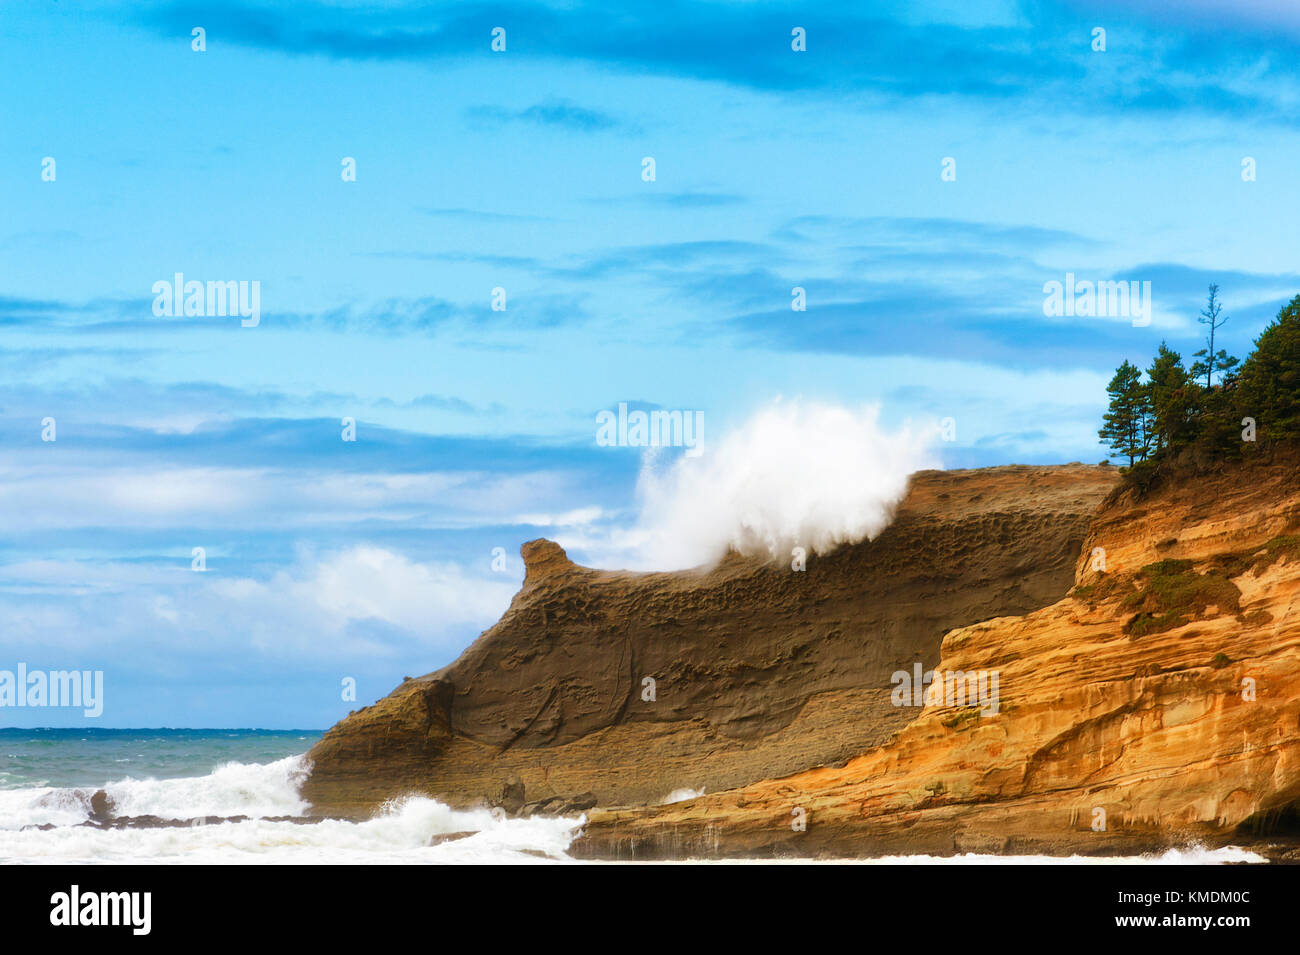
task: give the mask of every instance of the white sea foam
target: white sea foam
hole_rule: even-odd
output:
[[[255,817],[302,815],[309,807],[298,792],[310,770],[304,756],[286,757],[270,764],[249,764],[231,762],[219,767],[207,776],[175,779],[126,779],[103,787],[112,801],[114,813],[119,816],[153,815],[168,819],[187,819],[204,816],[230,816],[245,815]]]
[[[565,852],[584,817],[511,819],[491,810],[456,811],[430,798],[411,797],[391,803],[369,820],[358,822],[331,819],[310,823],[274,821],[270,817],[303,815],[309,808],[298,791],[309,770],[304,757],[291,757],[268,764],[227,763],[207,776],[175,779],[120,780],[103,787],[112,798],[115,816],[150,815],[172,820],[248,816],[249,820],[203,825],[101,829],[77,825],[89,819],[92,789],[29,788],[0,791],[0,862],[119,863],[227,863],[250,862],[291,863],[509,862],[566,861]],[[430,846],[436,836],[468,832],[472,835]]]
[[[0,789],[0,831],[30,826],[51,825],[72,826],[88,819],[90,793],[80,790],[45,787]]]
[[[329,820],[306,824],[258,819],[209,825],[162,828],[95,829],[86,827],[0,832],[0,860],[7,862],[206,864],[242,863],[326,864],[459,862],[463,863],[567,861],[564,853],[583,818],[508,819],[486,810],[458,812],[432,799],[412,797],[364,822]],[[428,844],[437,835],[473,831],[472,835],[433,846]]]
[[[148,828],[101,829],[77,825],[89,819],[91,790],[39,788],[0,790],[0,863],[306,864],[495,863],[572,862],[566,851],[585,822],[585,817],[511,819],[496,810],[457,811],[431,798],[410,797],[392,802],[372,818],[359,822],[331,819],[310,823],[275,821],[268,817],[303,814],[307,808],[298,791],[308,771],[303,757],[292,757],[268,764],[226,764],[205,777],[165,780],[123,780],[104,787],[117,801],[118,815],[152,815],[182,820],[208,816],[250,816],[246,821]],[[1055,864],[1217,864],[1266,861],[1261,855],[1235,847],[1209,849],[1194,847],[1151,856],[1117,858],[967,855],[954,857],[902,856],[850,861],[860,864],[958,865]],[[431,845],[439,836],[454,834],[457,838]],[[677,791],[668,797],[691,798],[690,791]]]
[[[170,779],[122,779],[102,786],[110,799],[115,816],[153,815],[166,819],[188,819],[204,816],[245,816],[256,817],[301,815],[309,808],[298,792],[308,772],[304,756],[293,756],[268,764],[226,763],[206,776]],[[42,787],[0,790],[0,830],[40,825],[74,825],[89,819],[93,789],[78,789]]]
[[[878,406],[856,408],[795,400],[778,401],[760,410],[739,427],[705,443],[699,456],[683,455],[666,466],[653,448],[645,456],[637,490],[640,516],[634,528],[614,534],[609,542],[576,542],[603,566],[626,566],[635,569],[670,570],[712,563],[732,548],[746,554],[761,554],[789,562],[794,547],[801,547],[808,553],[825,553],[839,545],[874,537],[887,526],[913,472],[940,464],[934,449],[939,437],[939,427],[904,425],[891,432],[880,424]]]

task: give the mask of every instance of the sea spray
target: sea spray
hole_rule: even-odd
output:
[[[714,563],[729,550],[788,561],[794,549],[823,554],[840,545],[872,538],[888,525],[914,471],[938,466],[939,427],[903,425],[891,431],[881,425],[878,405],[851,408],[801,400],[774,401],[737,427],[710,441],[699,456],[680,455],[666,465],[659,449],[647,450],[637,488],[639,518],[631,529],[613,534],[607,546],[580,545],[603,566],[616,565],[644,570],[670,570]]]
[[[294,820],[310,810],[299,791],[311,768],[305,756],[297,755],[265,763],[226,762],[205,775],[164,779],[121,779],[96,787],[27,786],[0,790],[0,863],[197,863],[260,862],[308,864],[423,862],[509,862],[568,861],[565,853],[585,817],[513,819],[496,810],[455,810],[431,798],[414,796],[393,800],[368,820]],[[109,796],[114,824],[104,828],[84,824],[93,818],[91,799],[100,788]],[[153,817],[147,826],[130,823],[137,817]]]
[[[262,819],[193,826],[105,829],[66,826],[50,830],[0,830],[0,862],[127,863],[169,864],[254,863],[314,864],[475,863],[570,861],[564,854],[585,817],[513,819],[489,810],[458,811],[427,797],[410,797],[395,802],[372,818],[361,822],[330,818],[309,824]],[[455,836],[449,841],[438,841],[439,836]]]
[[[167,819],[187,819],[205,816],[291,816],[304,814],[309,807],[298,792],[311,768],[305,756],[295,756],[265,764],[225,763],[206,776],[174,779],[127,779],[107,784],[104,788],[118,816],[152,815]]]
[[[26,826],[81,824],[91,818],[91,799],[97,788],[104,789],[115,817],[152,816],[173,821],[210,816],[222,817],[243,816],[257,817],[302,815],[309,807],[298,792],[310,769],[304,756],[293,756],[267,764],[226,763],[205,776],[164,779],[119,779],[99,787],[33,787],[0,790],[0,829],[17,829]]]

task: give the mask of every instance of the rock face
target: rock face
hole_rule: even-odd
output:
[[[1101,508],[1076,559],[1076,585],[1069,595],[1029,614],[1007,615],[952,629],[943,640],[941,670],[999,672],[1000,706],[996,715],[936,700],[892,739],[839,766],[808,769],[670,806],[593,812],[573,854],[614,858],[987,852],[1126,853],[1197,841],[1210,845],[1295,834],[1300,792],[1300,487],[1296,461],[1232,469],[1165,485],[1144,496],[1119,491]]]
[[[1027,613],[1058,601],[1074,582],[1076,562],[1093,512],[1118,480],[1113,469],[1072,465],[918,473],[890,526],[875,539],[807,559],[806,570],[732,555],[714,569],[648,574],[592,570],[574,565],[559,546],[543,539],[523,545],[526,579],[505,615],[448,668],[404,683],[378,703],[353,714],[329,731],[309,754],[315,766],[303,792],[320,814],[364,815],[392,796],[424,792],[457,806],[520,800],[546,805],[655,806],[676,789],[712,793],[846,761],[891,741],[921,710],[892,705],[890,677],[895,671],[934,667],[945,632],[996,617]],[[610,839],[625,817],[605,814],[593,828],[587,851],[623,853]],[[637,833],[626,850],[638,855],[658,837],[654,813],[626,817]]]

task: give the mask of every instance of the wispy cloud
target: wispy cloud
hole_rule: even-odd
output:
[[[584,107],[567,100],[549,100],[520,109],[515,109],[491,105],[481,105],[468,108],[465,112],[465,117],[473,123],[485,125],[518,123],[532,126],[553,127],[582,132],[599,132],[619,129],[625,124],[608,113]]]
[[[353,60],[444,61],[469,62],[490,56],[490,30],[504,24],[509,39],[506,55],[531,60],[576,60],[632,72],[719,81],[767,91],[858,91],[893,100],[954,97],[1004,103],[1019,100],[1081,112],[1103,109],[1151,113],[1186,111],[1238,115],[1246,111],[1266,120],[1286,122],[1296,118],[1297,37],[1266,37],[1262,29],[1295,20],[1280,8],[1255,6],[1251,15],[1232,25],[1205,13],[1180,18],[1181,34],[1169,34],[1168,13],[1150,4],[1110,12],[1114,40],[1103,60],[1089,46],[1096,15],[1083,16],[1073,3],[1042,0],[1021,6],[1019,19],[993,25],[892,19],[875,4],[859,1],[816,12],[798,4],[666,3],[637,0],[614,9],[597,3],[556,6],[533,2],[463,3],[434,9],[422,2],[389,7],[298,3],[291,12],[268,4],[173,2],[150,7],[140,17],[149,28],[175,37],[202,19],[215,41],[284,53]],[[789,41],[794,25],[806,29],[807,52],[792,53]],[[1235,82],[1241,62],[1255,60],[1254,83]],[[570,115],[559,122],[584,122]]]
[[[486,289],[482,302],[475,304],[432,295],[399,297],[346,302],[313,310],[289,309],[272,305],[263,307],[259,326],[268,329],[358,331],[387,335],[422,333],[476,326],[491,320],[494,325],[515,328],[548,328],[585,321],[589,312],[578,297],[556,292],[522,293],[509,297],[507,312],[493,312]],[[0,325],[67,331],[110,333],[125,330],[178,334],[202,330],[240,330],[240,318],[209,316],[161,317],[153,315],[151,300],[100,299],[82,303],[12,299],[0,300]],[[380,252],[361,253],[371,257],[460,263],[468,262],[526,270],[539,267],[537,258],[455,252],[435,253],[414,251],[388,250]]]
[[[701,209],[738,206],[747,201],[745,197],[736,193],[715,191],[698,190],[694,191],[655,191],[632,196],[605,197],[588,201],[602,205],[615,204],[632,204],[661,207],[676,210]]]

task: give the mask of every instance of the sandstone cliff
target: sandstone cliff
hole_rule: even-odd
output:
[[[806,770],[666,807],[594,812],[574,851],[578,855],[620,857],[996,852],[1125,853],[1196,841],[1214,845],[1294,834],[1300,788],[1300,490],[1296,461],[1233,468],[1163,485],[1143,497],[1123,490],[1104,503],[1078,555],[1071,595],[1026,615],[1007,615],[955,628],[942,640],[942,670],[1000,672],[1000,710],[990,717],[969,706],[931,705],[889,741],[842,765]]]
[[[650,807],[675,790],[719,792],[810,769],[835,777],[833,767],[889,742],[921,711],[891,704],[891,673],[936,664],[945,632],[1009,614],[1024,614],[1058,601],[1070,589],[1089,520],[1117,479],[1113,468],[1062,466],[917,473],[892,523],[877,539],[808,558],[806,571],[733,555],[711,570],[642,574],[591,570],[571,564],[561,547],[544,540],[525,544],[526,581],[503,617],[450,666],[404,685],[332,728],[310,753],[315,767],[304,791],[318,813],[365,814],[387,798],[413,792],[432,795],[458,806],[494,801],[517,809],[520,801],[589,793],[600,806]],[[596,815],[586,847],[591,853],[706,851],[692,825],[726,824],[751,797],[726,795],[688,803],[663,815]],[[734,820],[744,846],[766,847],[783,841],[769,830],[789,810],[787,800]],[[663,841],[663,819],[684,820],[681,842]],[[646,699],[646,678],[654,680],[654,700]]]

